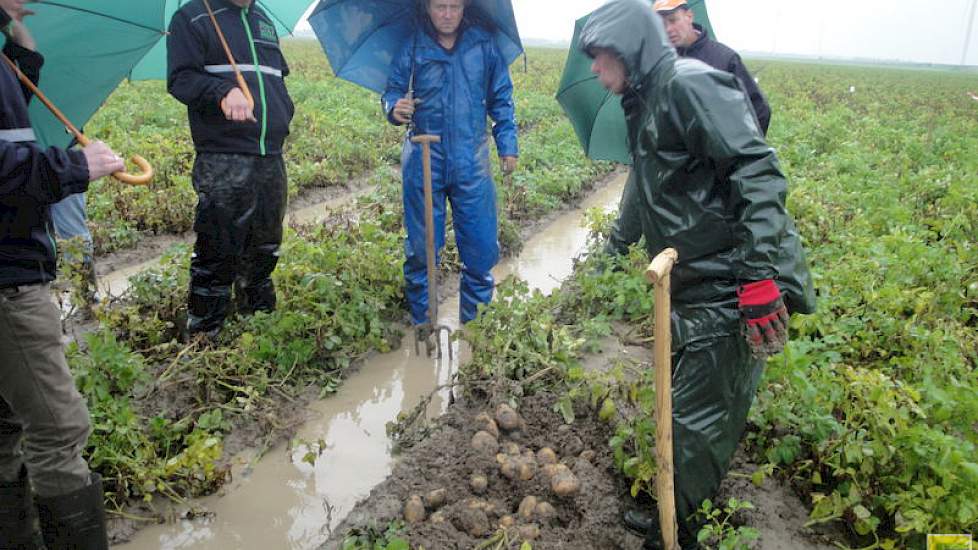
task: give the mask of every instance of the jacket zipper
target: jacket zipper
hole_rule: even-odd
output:
[[[250,12],[250,7],[241,10],[241,18],[247,35],[255,69],[259,85],[259,92],[261,107],[262,117],[259,141],[259,150],[261,156],[266,156],[266,147],[267,125],[268,112],[267,105],[263,74],[260,67],[257,52],[247,16]]]

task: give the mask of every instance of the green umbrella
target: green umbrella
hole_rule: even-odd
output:
[[[591,14],[577,20],[571,46],[557,95],[557,99],[571,122],[587,156],[595,160],[605,160],[627,164],[632,163],[627,141],[624,115],[619,98],[605,89],[590,70],[592,60],[579,49],[579,35]],[[691,0],[689,4],[694,13],[695,22],[701,25],[711,38],[715,37],[707,12],[705,0]]]
[[[162,79],[166,77],[165,37],[170,18],[187,0],[41,0],[29,7],[37,14],[25,20],[45,58],[39,87],[58,108],[78,127],[83,126],[122,81],[130,77],[138,79]],[[39,142],[46,145],[68,146],[72,138],[57,119],[39,102],[31,102],[31,119]],[[280,34],[289,34],[313,0],[258,0],[258,4],[278,23]]]

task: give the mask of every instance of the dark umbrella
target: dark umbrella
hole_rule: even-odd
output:
[[[627,164],[632,163],[627,143],[625,119],[619,98],[605,89],[590,70],[592,60],[579,49],[579,35],[591,14],[577,20],[570,50],[556,97],[573,126],[587,156],[592,159],[612,161]],[[691,0],[689,4],[694,13],[695,21],[703,27],[710,37],[714,36],[707,12],[705,0]]]

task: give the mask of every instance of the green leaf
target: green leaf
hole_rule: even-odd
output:
[[[617,414],[617,408],[614,400],[610,398],[606,398],[603,403],[598,415],[600,420],[604,422],[609,422],[615,418]]]

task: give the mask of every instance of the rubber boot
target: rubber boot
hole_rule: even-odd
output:
[[[101,478],[96,474],[91,475],[91,485],[63,495],[37,499],[42,534],[47,550],[108,550],[104,501]]]
[[[0,550],[41,550],[35,527],[35,517],[31,491],[27,480],[26,471],[22,469],[19,479],[13,482],[5,483],[0,483]]]
[[[657,513],[654,509],[651,513],[635,510],[624,513],[624,522],[627,528],[645,537],[642,550],[662,550],[662,536]],[[684,550],[697,550],[702,547],[697,543],[695,535],[680,522],[679,529],[679,546]]]

